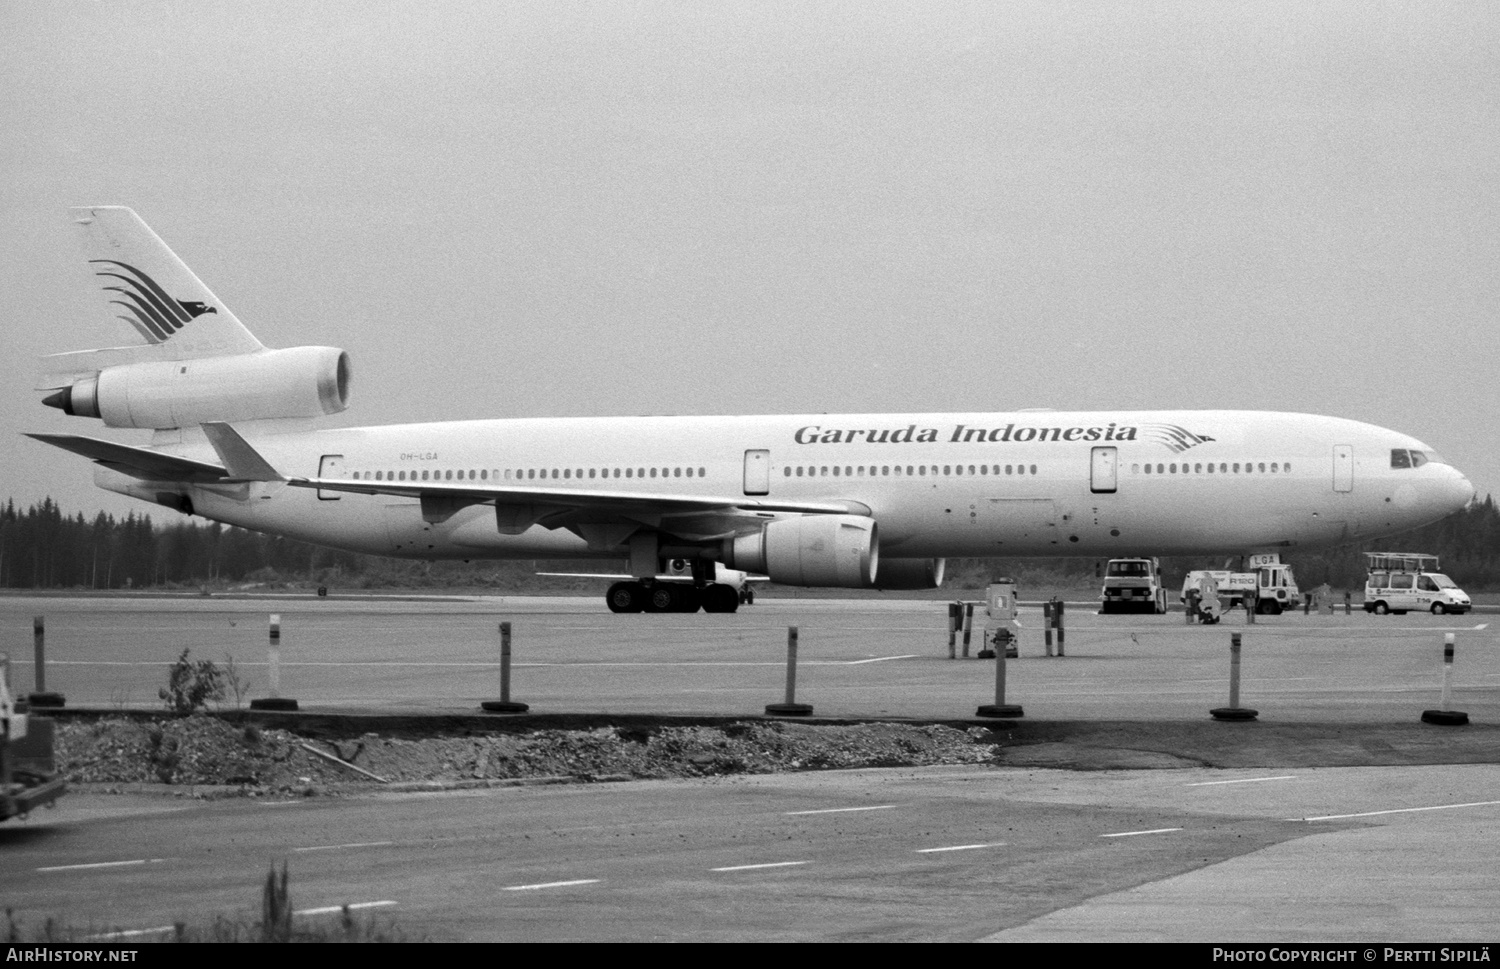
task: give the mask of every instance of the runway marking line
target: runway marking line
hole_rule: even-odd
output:
[[[892,809],[898,806],[893,804],[886,805],[834,808],[784,812],[784,816],[797,816],[874,811]]]
[[[54,872],[84,870],[92,870],[121,867],[136,866],[149,864],[162,863],[169,859],[159,858],[142,859],[57,866],[41,867],[34,869],[38,872]]]
[[[306,852],[384,846],[397,844],[392,841],[378,841],[375,842],[312,846],[294,848],[293,852]]]
[[[1318,821],[1380,816],[1407,813],[1414,813],[1474,807],[1500,805],[1500,799],[1491,801],[1473,802],[1400,809],[1394,809],[1337,815],[1315,816],[1300,818],[1287,818],[1286,821],[1302,821],[1311,822]]]
[[[714,872],[731,872],[791,867],[810,864],[810,861],[790,861],[788,862],[764,863],[722,867],[709,869]]]
[[[562,881],[512,886],[507,886],[502,890],[511,891],[525,891],[585,885],[599,883],[602,879],[576,879]]]
[[[1295,775],[1281,775],[1277,776],[1262,777],[1191,783],[1184,785],[1188,787],[1234,785],[1232,784],[1254,783],[1294,779]]]
[[[939,853],[974,850],[1005,846],[1005,842],[971,844],[939,847],[920,849],[916,849],[915,853]]]
[[[400,903],[390,900],[372,902],[352,903],[346,905],[328,906],[294,911],[293,915],[304,916],[338,913],[347,909],[351,911],[380,907],[394,906]],[[175,932],[176,926],[169,925],[158,927],[130,930],[123,930],[86,936],[87,941],[98,941],[129,938],[147,935]]]
[[[351,911],[380,907],[398,906],[398,902],[391,900],[376,901],[329,906],[299,910],[294,910],[293,915],[306,916],[338,913],[347,909]]]
[[[1184,830],[1179,827],[1173,827],[1171,828],[1153,829],[1114,833],[1102,834],[1098,837],[1105,838],[1118,838],[1144,835],[1168,833]]]

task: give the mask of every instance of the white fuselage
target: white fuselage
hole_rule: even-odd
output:
[[[1467,479],[1414,438],[1362,422],[1309,415],[1235,411],[1027,412],[992,414],[803,415],[730,417],[644,417],[487,420],[308,431],[242,424],[244,435],[284,476],[477,481],[503,486],[801,501],[842,501],[865,507],[878,524],[883,558],[999,556],[1235,553],[1327,545],[1390,534],[1432,522],[1463,507],[1474,492]],[[422,558],[547,558],[620,557],[621,550],[592,547],[570,529],[535,526],[513,535],[497,528],[494,506],[468,505],[441,522],[425,521],[415,498],[324,492],[274,483],[198,486],[146,482],[100,467],[100,486],[155,501],[165,492],[188,496],[196,513],[223,522],[350,550]],[[165,450],[211,462],[215,454],[197,430]],[[1419,450],[1430,457],[1421,467],[1394,467],[1392,450]]]

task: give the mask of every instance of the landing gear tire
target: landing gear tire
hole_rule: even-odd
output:
[[[646,590],[645,601],[645,611],[658,613],[675,611],[680,603],[680,597],[675,587],[667,584],[656,584]]]
[[[615,613],[638,613],[643,611],[645,597],[644,590],[637,582],[617,582],[610,587],[606,594],[606,601],[610,610]]]
[[[748,585],[744,585],[739,595],[739,599],[740,603],[748,605],[754,603],[755,596],[753,589]]]
[[[1434,615],[1446,615],[1447,610],[1443,603],[1438,602],[1433,604],[1430,611]]]
[[[674,611],[689,613],[697,613],[702,606],[702,597],[699,589],[692,586],[681,586],[673,590],[677,593],[678,601]]]
[[[701,596],[704,611],[710,613],[732,613],[736,612],[740,603],[740,597],[732,586],[716,583],[708,586],[702,590]]]

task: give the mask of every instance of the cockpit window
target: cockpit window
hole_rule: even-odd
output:
[[[1431,460],[1437,459],[1435,455],[1430,455],[1420,450],[1395,449],[1391,450],[1391,468],[1396,469],[1409,469],[1420,468]]]

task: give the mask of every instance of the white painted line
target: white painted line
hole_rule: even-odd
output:
[[[308,916],[342,912],[346,908],[351,911],[380,907],[385,907],[397,905],[397,901],[387,900],[373,902],[353,903],[346,905],[339,905],[300,910],[294,910],[293,915]]]
[[[898,806],[893,804],[885,805],[852,807],[783,812],[787,816],[797,816],[874,811],[892,809]]]
[[[906,654],[900,655],[886,656],[848,662],[847,665],[859,665],[912,658],[918,658],[919,654]]]
[[[1178,826],[1172,828],[1154,829],[1115,833],[1103,834],[1098,837],[1105,838],[1116,838],[1154,834],[1169,833],[1184,830]]]
[[[578,879],[572,880],[505,887],[503,890],[510,891],[523,891],[593,884],[598,883],[602,879]]]
[[[1207,782],[1197,782],[1184,785],[1188,787],[1207,786],[1217,786],[1248,783],[1254,783],[1294,779],[1295,775],[1282,775],[1278,776],[1249,778]]]
[[[83,870],[92,870],[160,863],[168,859],[157,858],[153,859],[142,859],[46,867],[34,869],[38,872],[53,872]]]
[[[314,851],[348,849],[395,845],[394,841],[381,841],[377,842],[355,843],[301,847],[294,848],[294,852],[310,852]]]
[[[791,862],[768,863],[721,867],[710,869],[714,872],[731,872],[751,870],[790,867],[810,864],[810,861],[789,861]]]
[[[1489,623],[1482,623],[1484,624],[1479,624],[1471,628],[1475,631],[1481,631],[1486,629]]]
[[[993,843],[971,844],[930,848],[924,849],[917,849],[915,853],[939,853],[982,849],[1005,846],[1005,842],[997,842]]]
[[[176,926],[169,926],[132,930],[125,930],[93,935],[85,937],[86,941],[97,941],[128,938],[147,935],[173,932]]]
[[[1401,809],[1395,809],[1347,814],[1284,819],[1288,821],[1305,821],[1309,822],[1327,820],[1356,818],[1454,809],[1474,807],[1500,805],[1500,801],[1484,801]]]

